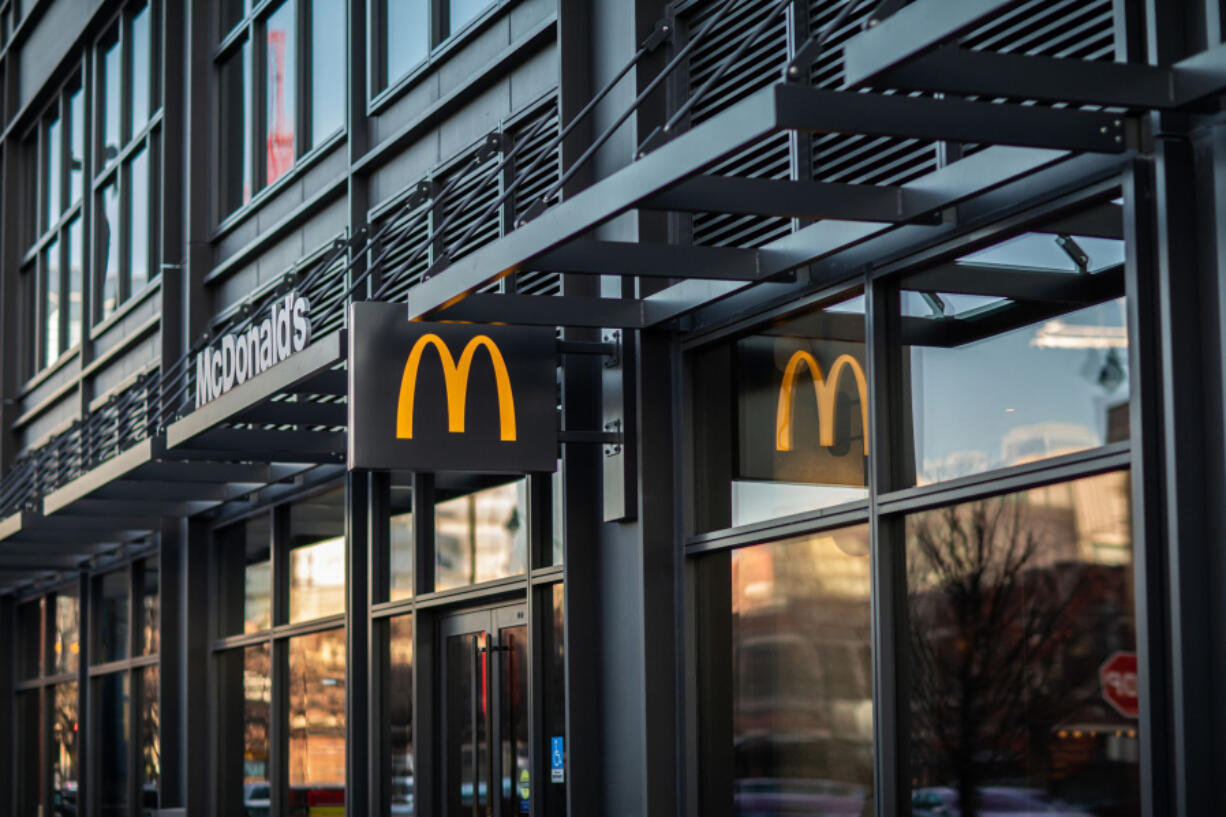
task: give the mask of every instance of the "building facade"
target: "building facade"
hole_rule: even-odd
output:
[[[154,815],[1003,815],[1049,813],[1127,817],[1225,813],[1226,708],[1215,695],[1226,666],[1226,434],[1226,285],[1226,13],[1210,0],[0,0],[0,780],[0,810],[20,817]],[[385,308],[399,330],[430,333],[377,372],[357,322]],[[519,371],[544,380],[529,399]]]

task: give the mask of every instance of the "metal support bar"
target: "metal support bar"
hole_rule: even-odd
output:
[[[616,354],[617,350],[616,344],[591,341],[576,341],[560,340],[555,344],[558,354],[586,354],[604,356],[611,356]]]
[[[447,320],[466,321],[477,323],[503,322],[524,325],[547,326],[639,328],[642,324],[641,303],[635,300],[604,298],[585,296],[552,296],[546,297],[510,294],[477,293],[469,296],[449,307],[445,313]]]
[[[693,278],[723,280],[753,281],[762,278],[761,251],[734,247],[709,247],[692,245],[654,244],[579,239],[533,259],[530,264],[550,271],[671,278]]]
[[[624,434],[620,431],[595,431],[573,430],[561,430],[558,436],[559,443],[566,444],[596,444],[616,446],[624,445]]]

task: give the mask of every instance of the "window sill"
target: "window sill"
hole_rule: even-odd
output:
[[[142,290],[130,297],[111,314],[91,328],[89,335],[91,341],[96,340],[107,332],[152,296],[156,292],[160,291],[162,278],[160,274],[152,280],[148,282]]]
[[[210,242],[215,242],[229,233],[255,213],[260,207],[297,181],[310,169],[321,162],[335,148],[344,142],[347,136],[347,130],[343,127],[298,159],[293,167],[284,175],[272,184],[265,187],[239,208],[222,218],[210,237]]]
[[[78,343],[63,353],[52,363],[46,366],[22,385],[16,399],[20,400],[26,398],[32,392],[57,372],[66,366],[72,360],[78,358],[81,350],[81,344]]]
[[[517,0],[496,0],[460,31],[435,47],[423,61],[370,98],[367,105],[367,116],[379,116],[456,52],[464,48],[516,4]]]

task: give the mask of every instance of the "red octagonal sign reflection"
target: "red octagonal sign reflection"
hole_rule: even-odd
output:
[[[1124,717],[1137,718],[1139,710],[1137,668],[1137,658],[1134,652],[1117,652],[1102,664],[1099,671],[1103,698]]]

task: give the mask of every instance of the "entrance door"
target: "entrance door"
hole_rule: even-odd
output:
[[[446,817],[511,817],[529,812],[531,790],[527,699],[527,613],[523,604],[462,613],[441,620],[440,639],[443,649],[440,684],[443,728],[442,790]]]

